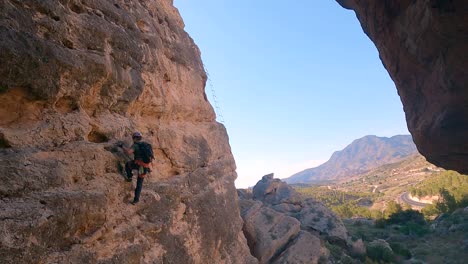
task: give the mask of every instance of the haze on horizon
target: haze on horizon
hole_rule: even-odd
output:
[[[328,160],[333,152],[342,149],[356,139],[368,135],[391,137],[398,134],[409,134],[401,104],[394,84],[380,61],[376,48],[363,32],[353,12],[343,9],[334,1],[313,2],[303,0],[292,3],[281,1],[216,1],[212,0],[186,1],[175,0],[175,4],[183,17],[187,30],[201,50],[203,60],[215,89],[222,115],[230,138],[230,142],[237,165],[238,178],[235,185],[239,188],[251,187],[264,175],[273,172],[278,179],[288,177],[297,172],[317,166]],[[207,86],[206,91],[210,101],[214,103],[211,88]]]

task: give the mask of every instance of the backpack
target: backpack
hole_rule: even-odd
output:
[[[135,143],[138,145],[141,152],[141,157],[143,162],[145,163],[149,163],[153,160],[155,159],[154,156],[152,145],[148,143],[144,142],[137,142],[139,143]]]

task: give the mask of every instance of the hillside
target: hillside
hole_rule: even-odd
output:
[[[295,189],[305,196],[318,200],[323,203],[342,218],[349,233],[354,241],[362,241],[366,248],[366,263],[462,263],[466,256],[466,251],[458,250],[458,245],[467,246],[466,240],[468,209],[467,191],[468,185],[468,177],[452,171],[443,170],[428,162],[421,155],[416,154],[395,163],[386,164],[363,174],[344,179],[333,184],[323,186],[299,184],[295,185]],[[439,188],[445,188],[454,199],[443,201],[444,206],[439,206],[440,201],[419,211],[408,210],[409,206],[399,199],[403,192],[411,192],[415,197],[438,195]],[[331,247],[332,254],[340,254],[339,248]]]
[[[412,195],[412,199],[420,199],[424,203],[429,203],[434,200],[438,200],[440,189],[443,188],[454,197],[455,202],[459,203],[460,207],[468,206],[468,198],[467,194],[468,184],[468,178],[464,175],[451,171],[447,171],[427,162],[423,156],[416,154],[398,162],[384,165],[363,174],[358,175],[338,181],[332,184],[324,185],[315,185],[295,184],[294,186],[298,191],[307,196],[320,200],[330,207],[338,214],[343,217],[351,217],[355,216],[370,217],[374,218],[380,216],[374,212],[381,212],[387,207],[389,202],[396,201],[408,209],[409,206],[402,199],[403,193],[408,193]],[[434,205],[424,207],[423,213],[428,216],[436,214],[434,211]],[[413,209],[419,210],[423,207],[412,204]]]
[[[428,162],[421,155],[415,154],[395,163],[386,164],[362,174],[350,177],[325,186],[304,186],[296,185],[296,189],[305,195],[310,196],[322,201],[329,206],[342,217],[362,216],[367,217],[371,217],[378,216],[378,214],[371,214],[371,211],[381,211],[389,201],[398,201],[403,192],[407,192],[414,186],[431,178],[442,169],[436,167]]]
[[[353,240],[362,240],[367,247],[367,256],[375,262],[368,261],[364,263],[460,263],[465,263],[468,258],[468,250],[462,250],[468,248],[468,242],[465,237],[468,231],[468,208],[461,208],[450,214],[446,214],[432,221],[419,221],[418,223],[412,219],[407,219],[398,223],[388,224],[383,226],[375,225],[373,221],[368,221],[361,219],[345,219],[343,222]],[[379,241],[384,245],[388,245],[390,250],[383,251],[382,248],[375,247],[375,241]]]
[[[398,135],[390,138],[373,136],[366,136],[356,140],[342,150],[335,152],[327,162],[318,167],[305,170],[295,174],[285,180],[288,184],[305,183],[317,183],[335,180],[339,180],[345,177],[361,174],[385,164],[394,163],[417,153],[417,151],[410,135]]]
[[[345,192],[362,192],[375,194],[377,198],[373,200],[372,209],[376,209],[380,210],[384,207],[386,202],[393,200],[399,200],[402,193],[409,191],[412,186],[429,179],[439,172],[444,171],[428,162],[423,156],[416,154],[408,157],[398,162],[383,165],[368,172],[339,181],[334,187],[338,190]]]

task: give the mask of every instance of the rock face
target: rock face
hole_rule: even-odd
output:
[[[468,3],[463,0],[442,1],[438,0],[392,1],[350,0],[337,0],[343,7],[354,10],[365,32],[375,44],[379,52],[381,60],[395,83],[406,113],[407,124],[420,153],[424,155],[432,164],[468,174],[468,88],[468,58],[465,53],[468,46]]]
[[[215,114],[204,93],[206,77],[198,48],[184,30],[184,25],[171,0],[142,1],[68,0],[23,1],[3,0],[0,4],[0,115],[0,228],[0,263],[257,263],[256,259],[251,256],[243,234],[235,187],[235,166],[224,127],[215,121]],[[128,140],[134,130],[142,131],[145,141],[152,143],[156,156],[154,171],[145,181],[141,202],[135,206],[129,205],[134,186],[125,182],[118,170],[125,158],[113,145],[117,140]]]
[[[244,221],[244,233],[252,253],[261,263],[317,263],[319,259],[325,260],[329,258],[328,250],[324,247],[325,241],[340,246],[346,252],[351,245],[347,231],[340,219],[326,207],[312,199],[304,199],[293,189],[285,183],[278,179],[274,179],[272,174],[263,177],[253,189],[252,199],[243,189],[239,191],[241,214]]]

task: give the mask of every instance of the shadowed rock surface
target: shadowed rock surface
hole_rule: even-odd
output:
[[[468,45],[468,2],[463,0],[443,1],[439,0],[393,1],[351,0],[337,0],[343,7],[354,10],[364,31],[375,44],[379,52],[381,60],[395,83],[403,105],[408,126],[420,153],[424,155],[428,161],[438,166],[468,174],[468,57],[466,52]]]
[[[322,204],[312,199],[303,199],[301,195],[281,180],[273,178],[273,173],[264,177],[253,187],[253,195],[249,196],[247,190],[239,190],[241,214],[244,221],[243,230],[252,253],[262,263],[317,263],[319,259],[325,260],[329,258],[328,250],[324,246],[325,241],[341,247],[345,253],[351,244],[347,231],[342,222],[337,216]]]
[[[144,1],[65,0],[25,1],[5,0],[0,2],[0,133],[0,231],[0,263],[257,263],[256,259],[251,256],[243,234],[234,181],[237,175],[225,128],[215,121],[215,114],[204,93],[206,77],[198,48],[184,30],[184,23],[170,0]],[[112,145],[118,140],[128,140],[135,129],[141,131],[146,141],[152,143],[156,156],[153,174],[145,180],[141,202],[136,206],[129,205],[135,186],[125,182],[118,169],[127,158]]]
[[[272,263],[279,264],[286,264],[309,263],[318,263],[320,256],[324,259],[326,255],[321,247],[321,242],[319,238],[309,233],[301,230],[295,240],[291,242],[287,249],[281,253],[281,255]]]
[[[262,206],[260,202],[257,202],[250,200],[241,201],[240,204],[242,212],[242,216],[245,220],[244,225],[244,233],[250,242],[252,254],[257,257],[260,263],[269,263],[270,261],[278,251],[285,247],[300,231],[300,222],[294,218],[287,216],[267,207]]]

